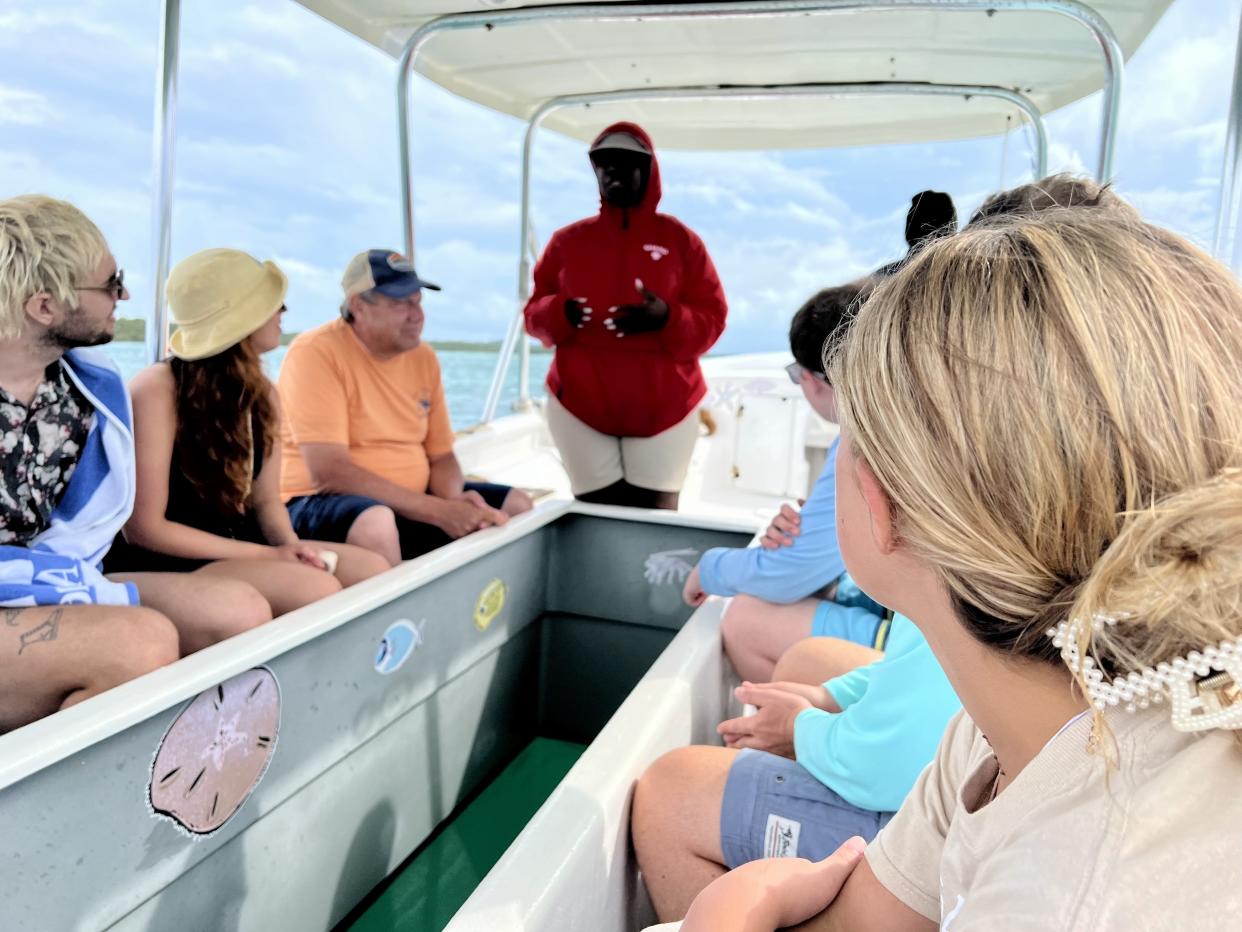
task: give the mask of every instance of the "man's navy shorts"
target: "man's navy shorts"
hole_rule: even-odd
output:
[[[365,511],[383,503],[367,496],[355,495],[317,494],[293,498],[286,504],[295,533],[302,539],[344,543],[354,521]],[[413,559],[450,542],[452,538],[435,525],[410,520],[397,514],[396,519],[403,559]],[[465,490],[478,492],[490,507],[500,509],[512,487],[491,483],[465,482]]]

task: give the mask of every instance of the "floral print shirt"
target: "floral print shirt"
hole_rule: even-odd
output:
[[[69,380],[59,362],[49,366],[28,407],[0,387],[0,544],[24,545],[49,526],[51,515],[68,485],[93,423],[94,407]]]

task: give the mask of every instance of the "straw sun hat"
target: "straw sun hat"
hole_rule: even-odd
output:
[[[198,252],[184,259],[175,266],[168,279],[166,293],[171,319],[178,326],[169,343],[171,353],[182,360],[198,360],[215,355],[235,345],[260,328],[284,303],[289,280],[272,261],[261,262],[240,250],[217,248]]]

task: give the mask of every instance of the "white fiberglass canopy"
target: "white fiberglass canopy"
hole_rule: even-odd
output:
[[[697,14],[698,3],[665,4],[678,12],[670,17],[623,18],[624,4],[606,2],[557,7],[479,0],[298,0],[301,4],[398,58],[414,33],[439,17],[468,13],[496,20],[493,26],[455,24],[426,38],[416,56],[415,70],[449,90],[498,111],[528,120],[544,102],[557,97],[655,88],[895,83],[980,86],[1020,92],[1045,114],[1104,86],[1106,54],[1089,22],[1103,23],[1128,58],[1149,32],[1172,0],[997,0],[991,3],[954,0],[828,0],[791,13],[787,4],[770,3],[772,15],[763,14],[764,2],[713,3],[712,8],[749,8],[734,18]],[[931,97],[916,93],[885,93],[881,96],[794,96],[786,99],[708,100],[648,100],[563,108],[549,114],[543,125],[580,140],[590,139],[604,123],[623,116],[643,124],[662,148],[728,149],[821,147],[940,140],[995,134],[1018,125],[1014,104],[994,97]]]

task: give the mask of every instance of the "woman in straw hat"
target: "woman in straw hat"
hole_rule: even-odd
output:
[[[1237,929],[1242,901],[1237,869],[1242,833],[1242,361],[1242,291],[1232,274],[1189,242],[1116,211],[1067,209],[987,222],[928,246],[867,301],[832,367],[844,432],[838,460],[838,516],[845,565],[865,592],[916,620],[965,706],[901,809],[860,858],[858,839],[818,865],[794,858],[753,862],[714,882],[692,905],[682,932],[776,929],[814,917],[808,929]]]
[[[276,391],[263,372],[259,356],[279,346],[288,279],[277,266],[232,249],[208,249],[185,258],[171,272],[166,289],[171,316],[177,327],[170,341],[171,358],[141,371],[131,382],[137,455],[137,492],[134,511],[106,564],[109,570],[201,571],[243,579],[258,588],[278,616],[389,568],[387,562],[374,553],[349,545],[308,542],[297,539],[279,495],[279,411]]]

